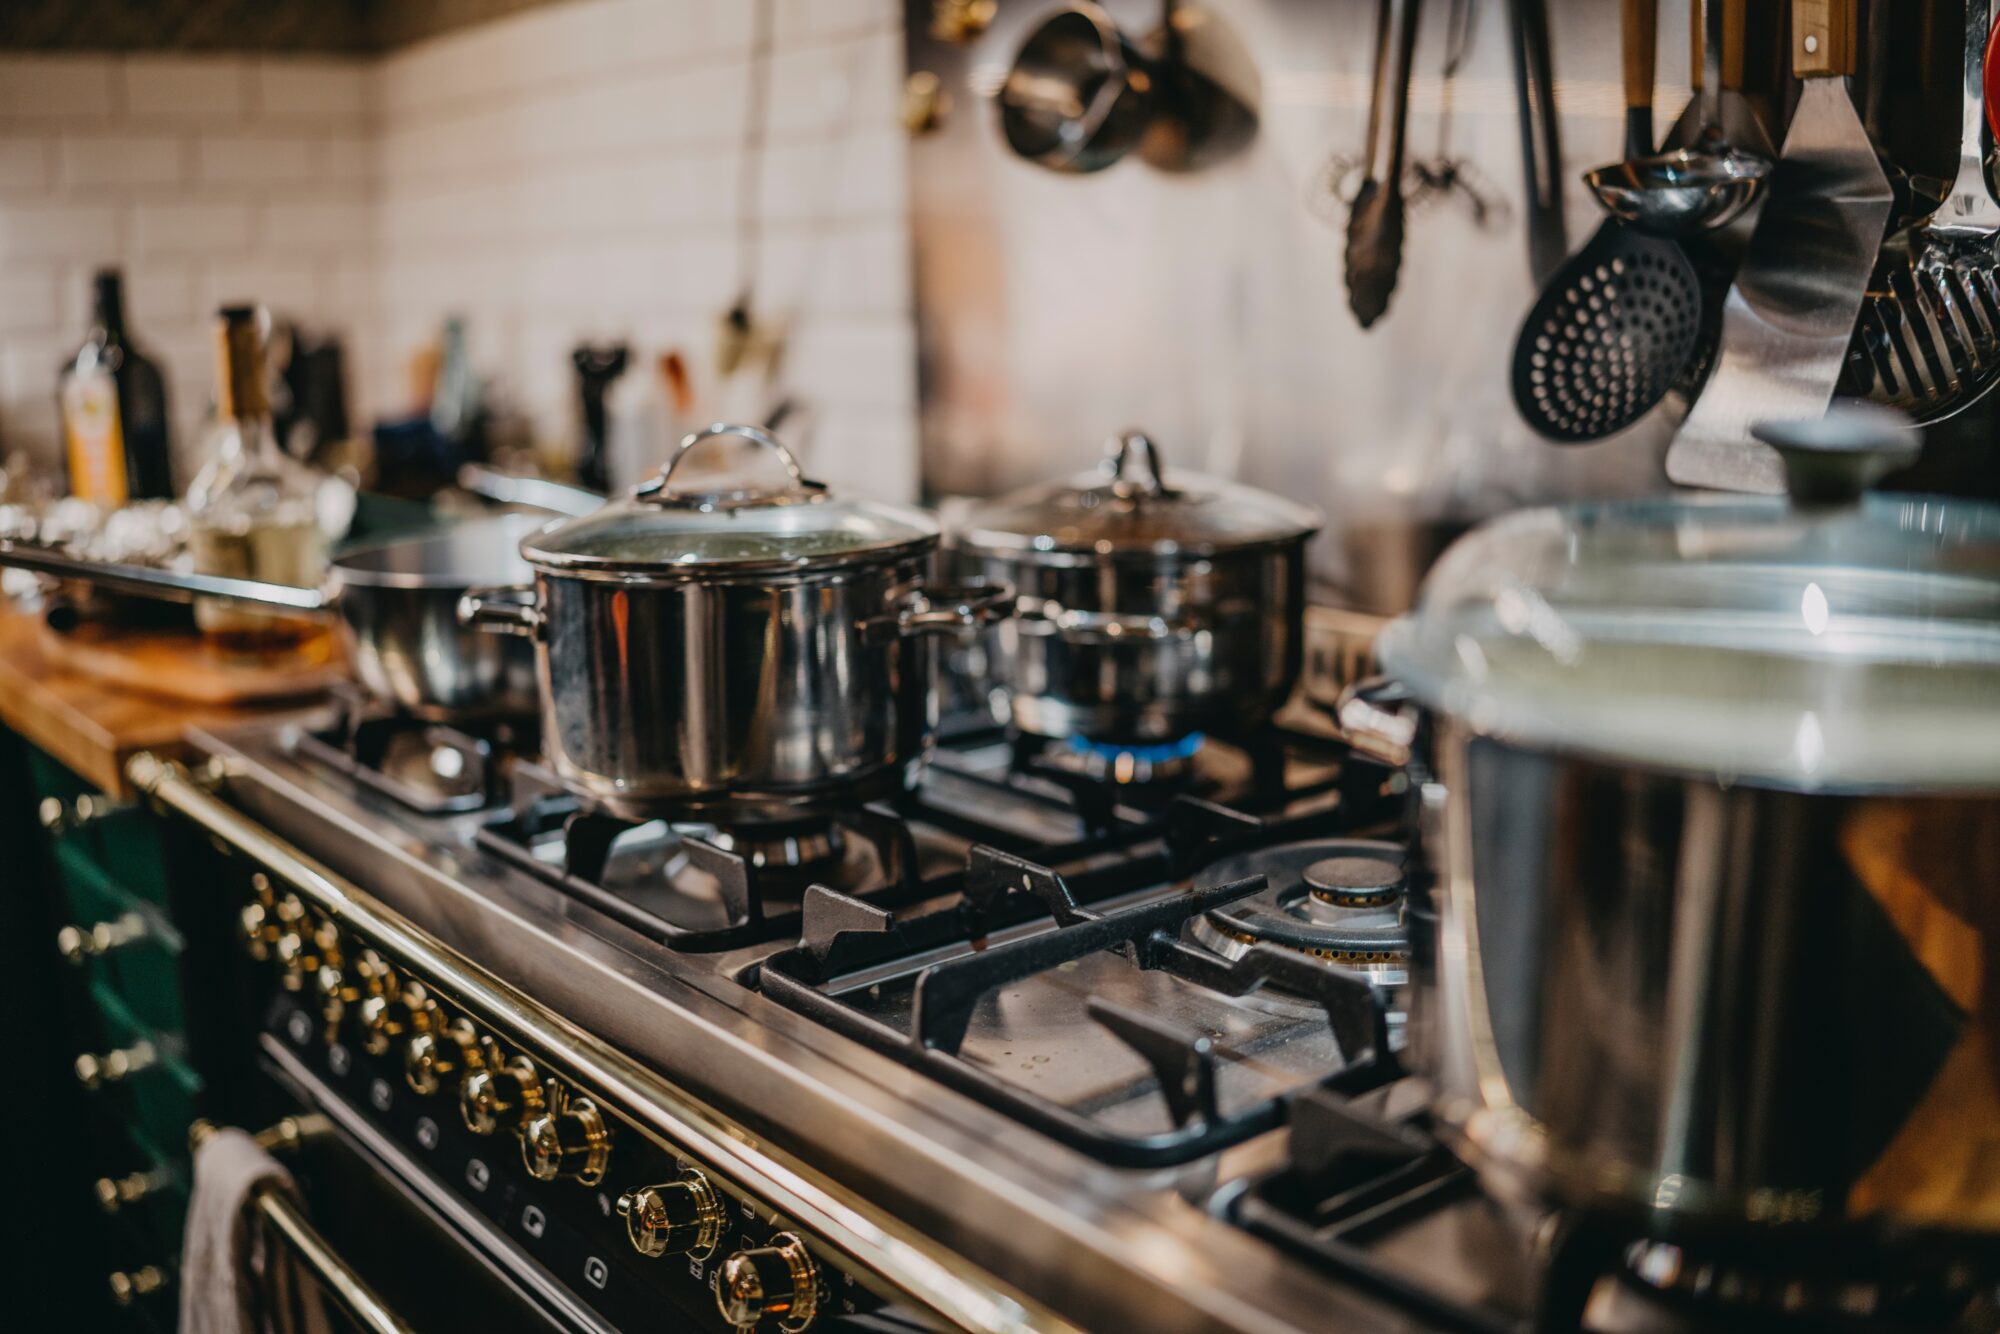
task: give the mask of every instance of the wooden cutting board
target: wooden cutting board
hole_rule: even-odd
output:
[[[249,655],[224,652],[198,633],[170,630],[131,630],[89,624],[61,633],[42,626],[43,649],[49,660],[61,668],[92,676],[124,689],[182,702],[216,705],[249,705],[301,699],[320,694],[348,675],[336,638],[328,633],[291,652]]]
[[[219,729],[283,712],[310,702],[296,697],[301,683],[322,690],[327,677],[321,668],[309,674],[289,669],[293,699],[262,703],[239,698],[229,702],[193,702],[129,688],[51,655],[52,641],[60,638],[49,632],[39,616],[22,612],[0,599],[0,722],[113,797],[127,791],[121,767],[128,756],[143,749],[172,754],[181,749],[187,728]],[[197,638],[192,633],[160,637],[190,648]],[[129,656],[119,667],[129,671]]]

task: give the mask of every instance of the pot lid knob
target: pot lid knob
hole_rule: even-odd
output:
[[[773,435],[759,427],[718,422],[684,437],[658,475],[638,485],[632,493],[638,499],[659,505],[704,509],[731,509],[815,501],[825,498],[825,484],[806,478],[794,454]],[[736,438],[761,446],[774,454],[786,472],[786,485],[776,489],[751,485],[705,490],[681,490],[674,487],[674,473],[695,449],[723,438]]]
[[[1907,416],[1874,404],[1838,405],[1818,420],[1766,421],[1752,426],[1752,436],[1779,451],[1786,475],[1788,492],[1796,506],[1829,507],[1855,504],[1880,478],[1915,461],[1921,450],[1921,436]]]
[[[1164,498],[1174,494],[1164,483],[1158,447],[1147,434],[1136,430],[1128,430],[1113,437],[1106,443],[1104,468],[1112,479],[1114,492],[1122,498],[1142,497]],[[1139,460],[1143,460],[1144,476],[1137,475],[1136,468]]]

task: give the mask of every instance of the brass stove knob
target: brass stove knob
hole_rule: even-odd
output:
[[[370,998],[383,995],[392,980],[387,966],[373,950],[361,950],[350,959],[323,962],[316,975],[314,988],[317,995],[328,1041],[335,1041],[345,1021],[358,1016],[360,1005]]]
[[[241,909],[238,918],[239,937],[246,952],[254,961],[263,962],[270,958],[271,948],[278,935],[278,930],[270,910],[260,903],[253,902]]]
[[[128,1047],[114,1050],[103,1054],[82,1053],[74,1061],[74,1073],[85,1089],[94,1091],[107,1085],[118,1083],[157,1064],[159,1059],[158,1051],[150,1041],[142,1039]]]
[[[93,1186],[93,1193],[101,1210],[108,1214],[116,1214],[126,1207],[144,1200],[155,1190],[169,1181],[170,1177],[165,1169],[158,1167],[115,1178],[107,1177],[98,1179]]]
[[[769,1246],[734,1253],[715,1271],[714,1291],[722,1318],[740,1328],[751,1327],[768,1318],[777,1320],[781,1329],[796,1334],[811,1325],[817,1313],[818,1268],[801,1238],[791,1232],[774,1235]]]
[[[486,1135],[504,1129],[519,1130],[526,1122],[543,1115],[545,1100],[539,1073],[529,1058],[517,1055],[501,1066],[489,1061],[486,1068],[472,1074],[460,1085],[460,1107],[462,1118],[468,1129],[477,1134]]]
[[[405,1079],[414,1092],[426,1096],[436,1094],[449,1082],[483,1069],[486,1061],[479,1035],[469,1020],[462,1017],[411,1038],[405,1053]]]
[[[101,921],[86,927],[67,925],[61,928],[57,937],[57,950],[66,961],[79,966],[89,958],[107,954],[145,938],[149,931],[145,919],[135,912],[127,912],[110,921]]]
[[[603,1179],[610,1152],[610,1130],[601,1112],[588,1099],[574,1098],[560,1111],[546,1112],[526,1122],[522,1129],[522,1157],[525,1168],[537,1180],[550,1181],[566,1175],[585,1185],[596,1185]]]
[[[159,1266],[147,1265],[136,1270],[125,1272],[114,1272],[108,1275],[107,1281],[113,1303],[121,1307],[130,1306],[133,1302],[160,1290],[167,1285],[167,1275]]]
[[[703,1260],[718,1246],[728,1217],[720,1196],[702,1173],[689,1168],[678,1181],[642,1187],[619,1197],[617,1211],[625,1218],[629,1238],[635,1250],[646,1256],[688,1254]]]
[[[358,1010],[365,1030],[363,1047],[370,1055],[386,1055],[397,1042],[431,1030],[437,1023],[437,1008],[423,984],[411,981],[397,986],[393,982],[386,984],[383,993],[365,998]]]

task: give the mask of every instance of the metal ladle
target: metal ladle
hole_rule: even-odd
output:
[[[1768,159],[1733,146],[1724,139],[1722,101],[1723,6],[1720,0],[1698,0],[1704,16],[1701,101],[1705,126],[1693,146],[1617,163],[1588,173],[1584,179],[1607,213],[1645,233],[1668,238],[1721,229],[1740,216],[1754,201],[1773,165]]]

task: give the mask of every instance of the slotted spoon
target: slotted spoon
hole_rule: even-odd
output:
[[[1557,443],[1589,443],[1628,427],[1657,405],[1680,379],[1697,351],[1703,298],[1699,277],[1680,246],[1608,217],[1588,244],[1555,273],[1522,327],[1513,359],[1513,392],[1518,409],[1533,429]],[[1636,160],[1654,152],[1651,113],[1658,0],[1626,0],[1623,11],[1624,89],[1627,107],[1626,157]]]

